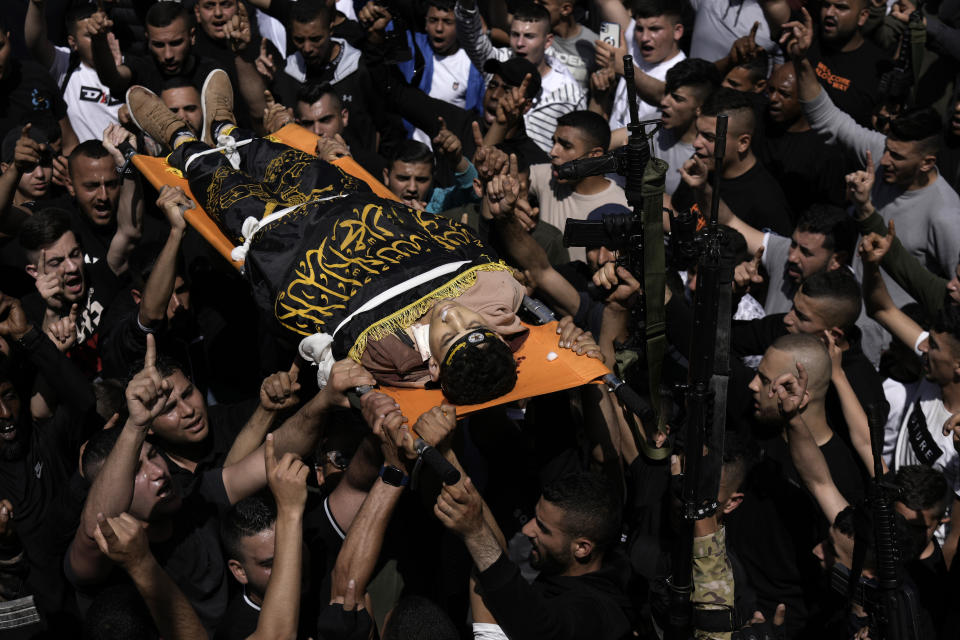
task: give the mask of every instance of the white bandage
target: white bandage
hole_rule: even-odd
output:
[[[496,624],[482,623],[473,623],[472,627],[474,640],[509,640],[507,635],[502,630],[500,626]]]

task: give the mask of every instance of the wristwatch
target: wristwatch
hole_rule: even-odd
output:
[[[389,485],[397,487],[403,487],[408,485],[409,481],[409,477],[403,470],[391,465],[385,465],[380,468],[379,476],[382,481]]]

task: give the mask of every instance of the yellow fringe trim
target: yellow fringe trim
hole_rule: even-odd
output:
[[[407,329],[425,314],[439,300],[457,297],[465,292],[476,283],[478,273],[482,271],[511,271],[510,267],[501,261],[496,263],[487,263],[470,268],[418,300],[375,323],[361,333],[348,353],[348,357],[360,362],[368,342],[382,339],[395,332]]]

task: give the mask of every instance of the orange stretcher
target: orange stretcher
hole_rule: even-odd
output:
[[[165,186],[181,187],[194,202],[198,204],[198,200],[190,191],[188,182],[181,172],[168,164],[166,158],[138,155],[133,156],[133,163],[145,178],[158,190]],[[198,205],[184,212],[185,219],[194,228],[228,261],[238,269],[242,269],[243,263],[232,259],[231,254],[234,246],[202,208]],[[314,155],[318,136],[295,124],[288,124],[269,137],[289,146]],[[394,194],[365,170],[350,157],[337,158],[333,163],[348,173],[365,181],[378,196],[391,199],[397,199]]]
[[[483,404],[457,406],[457,415],[461,416],[486,408],[526,398],[572,388],[595,381],[609,373],[609,369],[598,360],[579,355],[568,349],[559,349],[555,322],[540,326],[526,325],[530,330],[530,335],[515,355],[518,362],[518,382],[510,393]],[[444,402],[442,391],[438,390],[384,387],[382,391],[396,400],[409,420],[415,422],[422,414]],[[132,162],[156,189],[160,189],[165,185],[182,187],[189,197],[197,202],[181,172],[169,166],[165,158],[135,155]],[[198,205],[184,213],[185,219],[227,260],[240,270],[244,264],[230,258],[234,246],[202,208]],[[318,137],[300,126],[290,123],[270,137],[307,153],[314,154]],[[352,175],[365,181],[378,196],[393,199],[398,198],[350,157],[343,157],[333,163]],[[547,355],[552,352],[558,355],[556,359],[548,360]]]

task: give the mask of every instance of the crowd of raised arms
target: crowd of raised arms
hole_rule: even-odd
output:
[[[959,0],[499,0],[21,0],[0,5],[0,638],[418,640],[699,638],[960,639],[960,30]],[[693,545],[685,547],[680,496],[689,412],[682,391],[691,361],[698,265],[669,232],[677,213],[718,210],[721,258],[732,270],[727,393],[712,406],[723,416],[723,449],[702,474],[719,508],[693,523]],[[604,221],[610,238],[637,204],[618,173],[561,179],[556,167],[637,143],[624,73],[633,73],[639,120],[661,120],[644,141],[663,169],[664,278],[638,272],[623,242],[564,243],[566,221]],[[551,348],[579,367],[604,362],[656,411],[629,411],[605,385],[593,384],[503,403],[465,415],[459,406],[522,393],[523,342],[537,322],[518,308],[525,295],[543,302],[560,318]],[[314,346],[332,322],[315,306],[342,299],[337,308],[387,331],[336,338],[324,366]],[[449,300],[416,301],[409,289],[447,250]],[[662,368],[649,367],[644,314],[661,294],[666,337]],[[388,387],[441,388],[446,399],[421,415],[407,415]],[[192,226],[204,209],[247,261],[240,270]],[[693,567],[689,625],[677,618],[674,569],[685,552]],[[131,152],[168,159],[170,180],[188,177],[190,188],[150,184]],[[460,471],[457,483],[421,462],[424,442]],[[350,233],[313,240],[318,225],[354,215]],[[305,133],[317,135],[313,159],[281,144]],[[390,190],[396,202],[374,196],[369,184]]]

